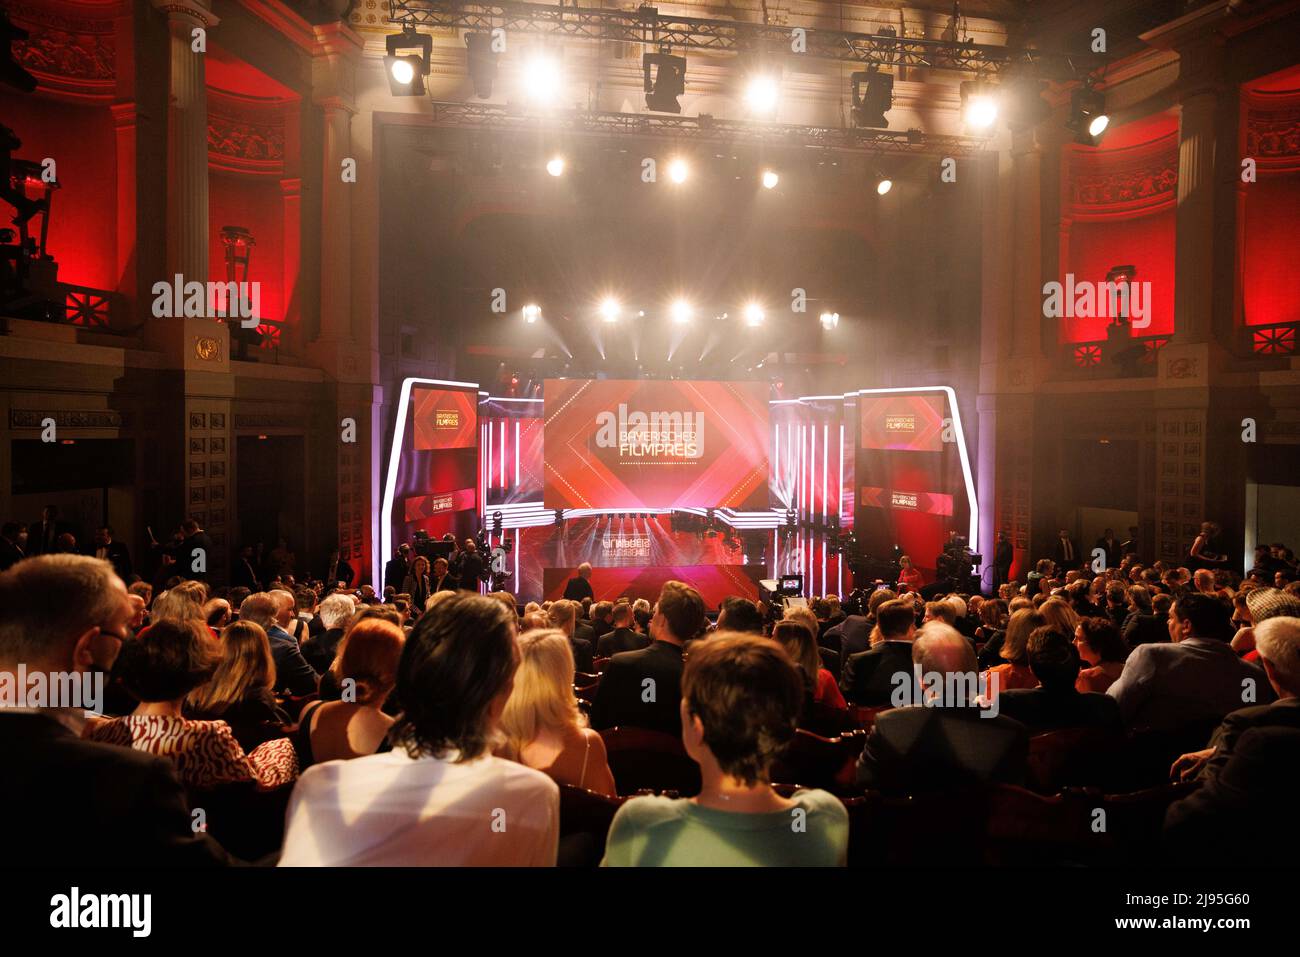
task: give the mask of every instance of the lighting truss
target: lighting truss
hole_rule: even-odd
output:
[[[969,156],[981,151],[985,141],[979,138],[882,129],[813,127],[757,121],[724,119],[706,115],[687,117],[668,114],[650,114],[579,110],[531,112],[500,105],[470,102],[431,101],[434,125],[512,132],[551,130],[573,133],[620,134],[632,136],[667,135],[683,140],[761,144],[768,147],[802,147],[856,152],[937,153],[947,156]]]
[[[390,22],[441,29],[488,30],[501,27],[509,33],[529,33],[599,41],[619,41],[671,46],[676,49],[734,52],[790,48],[793,26],[666,15],[646,4],[631,11],[509,1],[492,3],[473,0],[391,0]],[[975,73],[992,78],[1010,70],[1026,70],[1046,79],[1072,80],[1102,64],[1097,56],[1048,53],[1035,49],[805,28],[806,52],[798,55],[867,64],[879,67],[915,67]]]

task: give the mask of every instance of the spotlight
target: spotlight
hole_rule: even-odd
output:
[[[892,180],[887,177],[880,177],[877,183],[876,188],[877,193],[882,196],[887,194],[891,190],[893,185]]]
[[[999,111],[996,87],[982,81],[965,81],[960,84],[963,121],[968,128],[980,131],[989,130],[997,120]]]
[[[888,128],[888,122],[883,115],[890,110],[892,103],[894,78],[891,74],[872,71],[855,72],[851,76],[852,107],[851,114],[854,125],[858,127],[875,128]],[[861,91],[864,84],[866,88],[865,94]]]
[[[763,171],[761,178],[762,185],[769,190],[775,188],[779,181],[779,176],[774,170],[768,169]]]
[[[686,70],[686,58],[669,55],[665,46],[659,53],[647,53],[643,55],[643,71],[645,99],[647,108],[653,111],[680,114],[681,108],[677,98],[685,93],[684,77]],[[651,77],[651,66],[655,67],[654,78]]]
[[[477,96],[481,99],[491,98],[497,70],[496,54],[492,48],[492,37],[490,33],[475,32],[464,35],[467,48],[467,69]]]
[[[745,100],[751,112],[760,115],[769,115],[775,112],[779,98],[779,83],[775,77],[767,74],[760,74],[751,77],[746,88]]]
[[[670,180],[675,184],[681,184],[687,179],[689,172],[689,167],[683,159],[679,158],[675,158],[668,164],[668,175]]]
[[[693,316],[693,310],[690,304],[684,299],[677,299],[671,305],[670,312],[673,323],[680,325],[689,323]]]
[[[565,170],[565,160],[561,157],[557,156],[552,158],[547,162],[546,167],[547,173],[553,177],[558,177],[562,176]]]
[[[838,313],[826,311],[821,313],[820,317],[820,321],[823,329],[827,331],[833,330],[838,326],[839,318]]]
[[[1065,128],[1074,135],[1076,141],[1084,145],[1095,145],[1102,137],[1109,124],[1109,117],[1105,110],[1105,97],[1103,93],[1093,89],[1090,83],[1072,93],[1071,112]]]
[[[763,324],[765,316],[764,310],[757,302],[751,302],[744,307],[743,315],[746,325],[750,327],[757,327]]]
[[[408,26],[399,34],[386,36],[387,54],[384,59],[391,94],[395,96],[422,96],[425,92],[424,77],[429,74],[432,44],[432,37],[419,32]],[[399,51],[418,50],[418,55],[399,55]]]
[[[523,307],[522,313],[524,321],[529,324],[534,324],[541,318],[541,307],[535,304],[528,304]]]
[[[546,51],[538,51],[531,54],[523,65],[521,77],[525,96],[539,106],[553,106],[560,96],[562,85],[562,72],[558,57]]]
[[[604,322],[609,323],[616,322],[620,316],[621,308],[618,300],[612,297],[607,297],[601,301],[599,308],[599,312]]]

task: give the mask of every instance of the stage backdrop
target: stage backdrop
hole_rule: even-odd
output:
[[[645,509],[649,508],[718,507],[752,510],[769,507],[768,418],[769,385],[765,383],[632,380],[560,380],[546,380],[544,387],[544,503],[547,508]]]

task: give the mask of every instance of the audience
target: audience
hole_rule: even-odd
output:
[[[910,686],[913,674],[912,643],[916,632],[914,611],[910,602],[903,600],[886,601],[876,609],[873,636],[879,638],[869,650],[850,656],[845,663],[841,685],[846,698],[858,705],[869,707],[882,707],[890,704],[896,690],[903,684]]]
[[[432,607],[419,619],[405,643],[398,666],[396,689],[405,710],[390,732],[392,751],[314,765],[302,774],[290,800],[280,866],[521,866],[554,866],[559,830],[559,787],[545,774],[490,753],[500,718],[511,695],[518,658],[514,618],[499,601],[467,592],[456,592]]]
[[[1082,693],[1091,692],[1105,693],[1119,677],[1129,654],[1129,649],[1121,637],[1112,619],[1105,617],[1082,618],[1074,632],[1075,649],[1086,666],[1082,668],[1076,681],[1076,689]]]
[[[699,645],[687,663],[682,678],[680,717],[686,751],[700,767],[703,787],[695,798],[639,797],[625,802],[612,820],[603,866],[842,866],[847,862],[848,814],[839,800],[822,790],[799,790],[786,799],[769,784],[772,762],[793,736],[805,688],[796,666],[776,643],[758,636],[722,633]]]
[[[549,627],[562,632],[570,643],[577,670],[588,674],[594,672],[594,643],[588,639],[577,636],[577,617],[580,607],[577,601],[562,599],[553,603],[548,613]]]
[[[336,593],[327,597],[320,603],[316,617],[321,621],[322,631],[302,643],[301,654],[315,672],[323,674],[327,671],[337,655],[339,646],[343,639],[345,628],[355,611],[353,601],[346,595]]]
[[[823,668],[814,633],[800,621],[789,619],[776,623],[772,636],[782,647],[799,669],[804,681],[806,702],[834,709],[845,709],[846,704],[833,676],[827,669]]]
[[[1076,684],[1080,670],[1080,657],[1070,637],[1043,625],[1032,632],[1027,644],[1027,657],[1031,670],[1039,682],[1039,687],[1007,690],[1001,693],[998,703],[1002,713],[1021,722],[1034,734],[1069,728],[1087,728],[1117,733],[1123,729],[1116,701],[1103,693],[1077,691]]]
[[[988,669],[982,674],[990,699],[996,698],[1001,692],[1016,689],[1033,689],[1039,682],[1029,665],[1027,654],[1028,640],[1034,630],[1047,625],[1047,617],[1041,612],[1024,609],[1016,612],[1010,617],[999,653],[1004,662]]]
[[[622,652],[636,650],[646,647],[650,642],[649,636],[640,634],[632,627],[633,621],[632,606],[626,602],[620,602],[612,608],[612,621],[613,629],[599,638],[597,648],[598,657],[607,658]]]
[[[220,639],[220,656],[212,678],[189,693],[185,705],[185,716],[196,719],[227,722],[241,747],[247,752],[268,741],[285,736],[291,719],[277,703],[273,691],[276,682],[275,666],[269,641],[263,628],[250,621],[238,621],[223,629]]]
[[[612,796],[615,792],[614,779],[609,767],[604,744],[599,734],[589,728],[586,717],[580,712],[573,688],[575,668],[571,645],[563,632],[555,630],[525,632],[519,639],[520,660],[512,693],[500,719],[505,742],[496,753],[542,771],[557,782]]]
[[[283,608],[283,602],[272,593],[260,592],[248,596],[240,605],[240,620],[254,623],[264,629],[271,646],[276,676],[276,691],[299,696],[317,692],[320,677],[303,656],[296,642],[278,625],[278,618]]]

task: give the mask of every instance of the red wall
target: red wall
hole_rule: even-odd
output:
[[[261,283],[261,318],[280,320],[284,319],[283,244],[283,202],[278,178],[236,174],[209,169],[210,279],[223,282],[226,278],[225,251],[220,239],[220,229],[227,225],[243,226],[252,234],[256,244],[252,250],[249,279]]]
[[[1243,260],[1241,267],[1243,272],[1244,320],[1246,325],[1256,325],[1300,321],[1300,245],[1296,230],[1300,220],[1300,172],[1283,173],[1260,170],[1257,182],[1246,186]]]
[[[1175,251],[1176,211],[1172,207],[1158,212],[1121,219],[1075,221],[1070,232],[1067,264],[1061,273],[1073,273],[1076,281],[1104,282],[1109,269],[1116,265],[1131,264],[1137,267],[1136,282],[1151,282],[1150,326],[1132,330],[1135,336],[1171,334],[1174,329]],[[1062,318],[1061,342],[1101,341],[1106,338],[1108,318]]]

